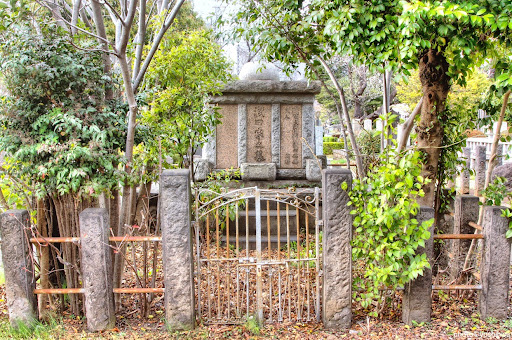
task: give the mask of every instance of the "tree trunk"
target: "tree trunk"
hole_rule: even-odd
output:
[[[424,157],[421,174],[425,178],[431,179],[430,183],[424,184],[423,188],[425,196],[418,199],[420,205],[425,206],[433,207],[435,199],[435,192],[439,160],[443,137],[443,129],[440,119],[442,114],[445,109],[446,100],[450,87],[449,83],[450,79],[446,73],[449,66],[442,52],[434,50],[429,50],[420,58],[419,71],[420,79],[422,84],[423,100],[420,113],[420,121],[416,129],[418,134],[417,141],[419,150],[424,153]]]
[[[510,90],[505,93],[501,110],[499,118],[497,122],[496,133],[495,131],[493,142],[491,149],[491,155],[488,162],[487,172],[486,173],[484,189],[486,189],[489,185],[493,169],[496,165],[497,161],[496,159],[497,155],[497,150],[501,136],[501,129],[503,121],[505,117],[506,110],[511,92]]]
[[[50,262],[50,249],[49,245],[41,245],[36,248],[38,252],[40,269],[40,281],[42,289],[46,289],[50,288],[49,274]],[[48,230],[48,222],[46,218],[46,204],[45,199],[37,199],[37,228],[38,236],[45,237],[49,237]],[[43,320],[46,316],[47,304],[49,300],[49,294],[40,294],[38,297],[38,302],[39,314]]]

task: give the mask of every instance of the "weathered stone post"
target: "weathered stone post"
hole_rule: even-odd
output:
[[[469,194],[470,186],[470,177],[471,155],[471,148],[467,147],[463,149],[463,159],[465,159],[465,164],[460,175],[460,194]]]
[[[412,321],[421,322],[429,322],[431,319],[431,311],[432,303],[431,299],[432,285],[432,270],[433,240],[434,224],[429,229],[431,235],[430,239],[425,242],[425,248],[417,248],[417,254],[421,254],[425,253],[431,264],[431,268],[425,268],[423,275],[405,285],[404,289],[402,317],[403,322],[408,325],[412,325]],[[422,223],[433,218],[434,218],[434,209],[429,207],[421,207],[417,217],[418,223]]]
[[[323,173],[322,183],[323,211],[323,285],[323,323],[326,328],[350,328],[352,319],[351,303],[352,299],[352,257],[351,243],[353,222],[350,214],[351,208],[347,204],[349,200],[348,192],[340,187],[344,181],[348,184],[347,190],[350,190],[352,183],[352,175],[349,169],[325,169]]]
[[[469,224],[469,222],[477,223],[479,214],[479,198],[471,195],[463,195],[455,197],[455,210],[453,234],[474,234],[474,229]],[[450,240],[450,254],[449,258],[450,278],[455,279],[459,274],[466,255],[471,243],[471,240]]]
[[[494,163],[496,167],[499,166],[501,166],[503,163],[503,144],[498,144],[496,152],[496,157]]]
[[[484,188],[485,183],[486,161],[486,146],[477,146],[475,150],[476,150],[475,165],[475,190],[474,192],[475,196],[480,196]]]
[[[4,265],[5,283],[9,316],[11,325],[16,328],[21,324],[31,327],[37,322],[38,318],[37,299],[34,293],[35,285],[35,281],[33,265],[30,253],[30,246],[28,240],[29,234],[25,234],[30,227],[29,213],[25,210],[9,210],[0,215],[0,226],[2,238],[1,251],[2,249],[2,260]]]
[[[111,277],[112,267],[112,259],[111,250],[109,246],[109,232],[110,228],[109,215],[106,209],[98,208],[88,208],[79,214],[81,253],[81,265],[85,302],[85,307],[88,330],[93,332],[111,329],[115,326],[115,310],[114,305],[113,282]]]
[[[479,308],[481,316],[484,319],[491,317],[498,319],[506,319],[509,300],[510,253],[511,247],[509,240],[505,237],[508,229],[508,219],[501,216],[503,207],[489,206],[485,206],[484,211],[483,226],[484,242],[481,273],[482,290],[479,295]]]
[[[189,170],[167,170],[163,172],[160,181],[160,213],[162,237],[165,295],[165,304],[166,318],[170,328],[174,330],[195,328],[195,313],[192,242],[191,231],[191,215],[190,206],[191,202]]]

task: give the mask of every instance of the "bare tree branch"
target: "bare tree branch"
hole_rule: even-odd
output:
[[[135,56],[134,67],[132,78],[132,84],[135,80],[135,77],[139,72],[142,60],[142,55],[144,44],[144,38],[146,34],[146,5],[146,0],[140,0],[139,19],[138,31],[137,38],[137,44]]]
[[[119,13],[116,10],[107,0],[103,0],[104,4],[106,5],[107,9],[108,10],[110,15],[116,18],[124,25],[124,23],[123,19]]]
[[[152,59],[157,51],[161,41],[166,32],[169,28],[185,0],[178,0],[170,14],[166,18],[164,23],[158,34],[155,38],[152,46],[142,66],[133,83],[133,88],[135,93],[139,87]]]
[[[99,36],[86,30],[85,30],[78,26],[73,25],[68,21],[61,17],[61,19],[67,26],[71,28],[75,28],[79,31],[81,32],[89,35],[109,45],[113,44],[105,38]],[[38,3],[47,8],[50,10],[52,10],[50,6],[46,4],[44,0],[42,1],[38,0]],[[91,1],[94,2],[94,0]]]
[[[402,135],[399,142],[397,152],[399,154],[404,150],[407,144],[407,141],[414,125],[414,121],[416,116],[420,113],[422,104],[423,102],[423,98],[422,96],[420,100],[418,103],[403,126]]]
[[[76,27],[78,23],[79,12],[80,10],[81,4],[81,0],[75,0],[73,3],[73,5],[71,23],[74,27],[71,27],[71,31],[72,35],[75,35],[77,32]]]

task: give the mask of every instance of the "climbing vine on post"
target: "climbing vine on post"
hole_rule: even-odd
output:
[[[415,150],[408,152],[402,158],[397,158],[391,144],[380,157],[380,163],[371,168],[367,177],[362,180],[355,180],[353,188],[350,194],[350,204],[354,208],[350,213],[354,215],[353,258],[357,266],[358,262],[364,265],[355,270],[354,285],[354,299],[364,307],[369,307],[373,301],[381,301],[383,288],[394,290],[422,274],[424,269],[429,267],[429,261],[425,254],[417,255],[415,250],[425,246],[425,241],[431,237],[429,230],[433,220],[421,223],[415,218],[420,208],[418,198],[424,195],[422,187],[428,180],[423,178],[420,173],[421,152]],[[371,312],[375,317],[377,312]]]

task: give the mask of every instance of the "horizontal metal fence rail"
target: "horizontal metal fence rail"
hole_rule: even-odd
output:
[[[162,242],[162,236],[112,236],[108,238],[110,242],[146,242],[144,241],[153,242]],[[80,243],[80,237],[36,237],[34,238],[30,238],[30,242],[35,244],[56,243]]]
[[[164,293],[165,288],[114,288],[112,293],[123,294],[132,294],[153,293]],[[83,288],[64,288],[60,289],[35,289],[33,294],[83,294],[86,290]]]
[[[31,243],[45,246],[51,243],[80,243],[80,237],[34,237],[29,239]],[[162,236],[112,236],[108,238],[110,242],[162,242]],[[153,293],[157,294],[164,293],[165,288],[114,288],[112,293],[121,294],[136,294]],[[34,289],[34,294],[83,294],[86,290],[83,288],[51,288],[47,289]]]

